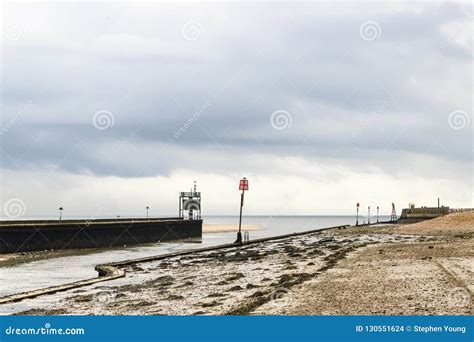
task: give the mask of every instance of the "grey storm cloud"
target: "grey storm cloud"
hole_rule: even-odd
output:
[[[396,157],[406,152],[451,159],[466,167],[472,158],[470,129],[453,129],[448,116],[457,109],[471,115],[471,52],[459,41],[470,29],[465,8],[461,4],[447,3],[429,5],[416,9],[385,10],[380,3],[346,9],[346,4],[335,4],[326,16],[324,4],[241,4],[184,6],[157,3],[140,6],[136,4],[77,4],[49,3],[47,12],[42,4],[14,4],[5,6],[4,22],[17,24],[24,32],[18,40],[3,36],[2,63],[2,131],[0,136],[2,168],[43,168],[78,173],[132,177],[167,174],[177,168],[204,168],[204,162],[221,169],[234,164],[236,155],[248,152],[276,156],[299,156],[309,158],[340,158],[350,163],[365,157],[389,170],[397,169]],[[380,28],[379,37],[373,40],[361,38],[361,24],[373,20]],[[271,121],[273,113],[279,109],[289,113],[287,128],[279,130]],[[94,121],[94,115],[100,111],[111,114],[104,129]],[[217,154],[221,162],[209,162]],[[187,23],[195,30],[186,34]],[[450,25],[454,28],[446,33],[443,28]],[[229,165],[221,165],[228,158]]]

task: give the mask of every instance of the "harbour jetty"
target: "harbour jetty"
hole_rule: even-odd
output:
[[[202,237],[202,219],[187,219],[180,218],[128,218],[81,220],[32,220],[4,221],[0,222],[0,254],[47,250],[114,247],[127,245],[134,245],[146,243],[168,241]]]
[[[202,238],[201,199],[201,193],[197,191],[197,185],[195,181],[192,189],[188,192],[179,192],[179,217],[153,218],[148,216],[149,206],[146,206],[146,218],[128,218],[98,219],[94,218],[83,220],[63,220],[62,215],[63,207],[59,207],[60,213],[59,220],[18,220],[0,221],[0,254],[50,250],[119,247],[149,243],[188,239],[193,238]]]

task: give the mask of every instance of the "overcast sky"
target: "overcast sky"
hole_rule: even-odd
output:
[[[455,207],[473,207],[472,174],[472,14],[469,2],[377,3],[231,3],[88,3],[44,2],[2,4],[1,105],[0,149],[2,217],[56,216],[58,206],[65,207],[64,215],[140,215],[150,205],[152,215],[177,215],[178,191],[188,191],[195,179],[203,195],[204,214],[238,214],[239,197],[238,180],[244,175],[251,181],[244,211],[249,214],[354,214],[356,201],[364,207],[380,205],[382,213],[390,213],[391,201],[400,209],[412,201],[418,205],[435,205],[439,195],[443,204]]]

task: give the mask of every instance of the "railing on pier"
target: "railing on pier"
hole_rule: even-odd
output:
[[[121,222],[125,221],[130,222],[153,221],[160,220],[158,221],[177,220],[182,220],[182,218],[176,217],[153,217],[147,218],[123,217],[118,218],[109,218],[97,219],[93,218],[87,219],[88,218],[74,219],[66,219],[58,220],[60,219],[38,220],[31,220],[27,219],[21,220],[4,220],[0,221],[0,226],[5,225],[16,225],[27,224],[31,225],[38,224],[36,225],[53,224],[82,224],[89,223],[87,224],[96,223]]]
[[[465,212],[473,212],[474,210],[474,208],[454,208],[450,210],[450,213]]]

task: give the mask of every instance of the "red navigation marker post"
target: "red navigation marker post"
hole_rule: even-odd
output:
[[[244,194],[246,190],[247,192],[249,188],[248,185],[248,181],[244,176],[244,178],[240,180],[239,186],[239,190],[241,190],[242,191],[241,196],[240,210],[239,223],[239,229],[237,235],[237,239],[234,243],[242,244],[241,224],[242,220],[242,210],[244,202]]]

